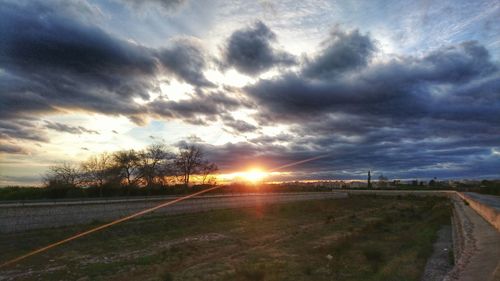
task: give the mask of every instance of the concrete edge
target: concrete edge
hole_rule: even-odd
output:
[[[457,195],[462,199],[467,202],[472,209],[473,209],[480,215],[498,231],[500,232],[500,211],[497,209],[489,206],[481,202],[480,202],[465,194],[457,191]]]
[[[478,248],[481,243],[476,236],[477,228],[481,225],[490,227],[494,235],[500,235],[500,218],[498,210],[460,192],[454,191],[426,191],[417,192],[385,191],[373,191],[371,194],[383,196],[406,196],[410,195],[417,196],[438,196],[447,197],[453,205],[451,221],[452,225],[452,233],[454,260],[454,265],[444,278],[443,281],[452,281],[456,280],[463,281],[475,280],[496,281],[500,281],[500,262],[497,262],[496,268],[490,267],[485,268],[482,264],[478,264],[478,258],[479,252],[485,250],[483,244],[481,250]],[[369,192],[348,191],[349,195],[356,195],[370,194]],[[476,275],[471,276],[471,272],[482,266],[481,272],[476,271],[475,274],[480,272],[483,276],[479,277]],[[484,225],[477,221],[478,219],[483,220]],[[495,250],[488,249],[490,252]]]
[[[463,271],[470,262],[472,256],[475,252],[476,246],[476,242],[473,236],[473,232],[472,231],[473,225],[469,218],[466,214],[464,209],[466,206],[456,192],[449,197],[453,205],[452,216],[452,235],[453,243],[454,263],[453,267],[444,278],[443,281],[459,280]]]

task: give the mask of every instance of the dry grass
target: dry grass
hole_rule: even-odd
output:
[[[12,277],[18,280],[252,280],[418,280],[424,268],[426,259],[430,256],[435,235],[440,225],[449,223],[450,214],[447,200],[436,198],[406,198],[360,197],[345,199],[302,202],[240,209],[210,211],[203,213],[141,219],[118,226],[41,254],[0,273],[0,277]],[[27,251],[70,235],[89,226],[81,226],[28,232],[20,235],[0,235],[0,260],[6,260]]]

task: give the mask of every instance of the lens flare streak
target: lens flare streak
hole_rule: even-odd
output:
[[[139,212],[133,214],[126,217],[121,218],[106,224],[99,226],[57,242],[44,247],[33,251],[1,264],[0,265],[0,269],[11,265],[29,257],[48,250],[55,247],[87,235],[98,231],[112,226],[132,219],[146,214],[167,206],[172,205],[179,202],[196,196],[216,189],[222,186],[216,186],[211,188],[194,193],[171,201],[166,202],[151,208],[143,210]]]
[[[100,226],[91,229],[77,234],[46,246],[30,252],[26,254],[0,264],[0,268],[4,268],[14,264],[29,257],[46,251],[57,246],[64,244],[71,241],[90,234],[112,226],[132,219],[146,214],[154,211],[174,204],[182,201],[211,191],[222,187],[220,186],[216,186],[211,188],[194,193],[174,200],[163,203],[151,208],[147,209],[141,211]],[[268,173],[289,167],[294,166],[316,160],[322,158],[327,157],[329,154],[322,155],[295,162],[284,165],[268,170]],[[260,179],[261,174],[259,174]]]

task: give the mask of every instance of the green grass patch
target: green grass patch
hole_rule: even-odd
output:
[[[85,276],[93,280],[318,280],[419,280],[440,226],[450,222],[450,206],[446,199],[430,197],[386,197],[354,196],[346,199],[312,201],[272,205],[162,217],[149,217],[128,222],[64,245],[23,261],[6,275],[19,280],[43,280],[66,279],[76,280]],[[81,226],[34,231],[13,235],[0,235],[0,260],[3,261],[71,235],[91,226]],[[23,275],[19,272],[31,272]]]

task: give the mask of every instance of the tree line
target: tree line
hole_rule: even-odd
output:
[[[101,196],[103,188],[110,187],[144,188],[149,189],[156,187],[164,187],[181,184],[188,188],[194,177],[202,185],[208,184],[212,185],[216,184],[216,178],[214,174],[218,171],[217,165],[205,159],[204,153],[199,146],[192,144],[186,144],[180,147],[177,153],[171,152],[164,143],[155,143],[141,150],[123,150],[110,153],[106,152],[91,156],[86,160],[78,164],[63,163],[51,166],[43,178],[44,186],[50,188],[71,188],[75,187],[88,188],[97,188]]]

